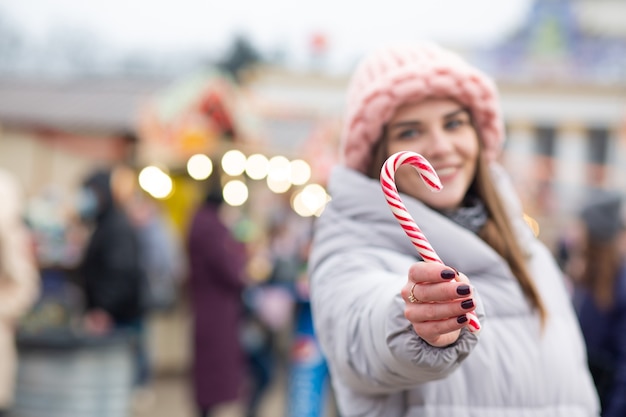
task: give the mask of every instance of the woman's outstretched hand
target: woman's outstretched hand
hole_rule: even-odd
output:
[[[421,338],[432,346],[441,347],[447,346],[455,342],[459,337],[461,329],[466,325],[468,320],[467,313],[473,312],[476,307],[472,297],[473,291],[468,278],[454,269],[438,263],[422,262],[416,262],[409,270],[407,283],[402,289],[401,294],[406,303],[405,316],[412,324],[415,331]]]

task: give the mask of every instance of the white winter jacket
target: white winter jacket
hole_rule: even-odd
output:
[[[503,170],[494,166],[494,175],[511,215],[522,246],[529,256],[529,268],[548,310],[548,321],[542,333],[538,315],[531,308],[505,261],[476,235],[406,195],[402,196],[405,205],[444,262],[467,275],[476,290],[477,310],[483,329],[477,336],[464,329],[457,343],[445,348],[432,347],[419,338],[403,315],[404,304],[399,291],[406,282],[410,265],[419,259],[416,251],[388,208],[378,182],[344,167],[335,167],[328,186],[332,200],[316,223],[310,266],[312,300],[315,328],[323,351],[328,361],[335,394],[342,417],[370,416],[391,417],[588,417],[600,415],[598,401],[586,363],[584,343],[561,274],[550,253],[534,236],[523,220],[520,205]]]

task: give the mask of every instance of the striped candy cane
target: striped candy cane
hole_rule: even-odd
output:
[[[389,157],[384,164],[381,170],[380,180],[383,193],[392,212],[422,258],[428,262],[433,262],[444,264],[433,248],[406,208],[399,195],[394,179],[395,173],[400,166],[404,164],[408,164],[414,167],[417,171],[421,178],[431,191],[436,192],[440,191],[443,187],[435,171],[427,160],[422,155],[412,152],[406,151],[402,151],[394,154]],[[469,330],[473,332],[478,332],[481,328],[478,319],[474,313],[467,313]]]

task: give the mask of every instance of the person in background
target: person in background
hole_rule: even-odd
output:
[[[574,293],[574,303],[586,342],[590,368],[600,396],[603,417],[619,417],[626,416],[626,259],[624,225],[621,215],[622,199],[619,194],[601,190],[596,190],[590,194],[590,199],[580,213],[580,219],[583,226],[584,241],[579,249],[582,253],[573,253],[570,257],[582,258],[581,268],[573,271]]]
[[[14,400],[15,390],[15,381],[18,364],[18,357],[15,344],[15,330],[19,320],[26,314],[36,301],[40,290],[39,274],[29,233],[22,219],[22,197],[19,185],[15,178],[8,172],[0,170],[0,326],[0,417],[6,416]]]
[[[327,186],[332,199],[316,222],[309,266],[314,324],[328,367],[341,416],[427,417],[530,416],[598,416],[600,406],[586,362],[584,341],[562,275],[552,255],[525,224],[521,204],[504,169],[497,162],[504,136],[502,113],[492,79],[454,53],[428,41],[386,46],[374,51],[361,61],[350,81],[340,149],[341,163],[333,169]],[[439,176],[444,188],[436,194],[426,187],[413,167],[403,164],[395,174],[395,181],[405,205],[444,264],[423,261],[388,207],[379,178],[385,160],[399,151],[411,151],[425,156]],[[479,333],[468,330],[468,313],[476,314],[483,328]]]
[[[289,370],[291,366],[289,358],[294,336],[294,327],[296,316],[296,304],[299,300],[298,285],[306,262],[301,249],[303,245],[303,225],[297,222],[302,218],[296,217],[289,204],[273,207],[272,215],[268,220],[266,255],[271,267],[268,275],[262,280],[248,287],[244,295],[248,312],[242,338],[248,357],[250,379],[246,417],[256,417],[260,415],[262,403],[281,368]],[[300,386],[310,387],[310,380]]]
[[[84,319],[85,330],[96,336],[103,336],[116,332],[124,332],[131,337],[135,353],[136,367],[135,387],[143,387],[147,382],[149,372],[144,337],[144,311],[142,291],[144,287],[145,273],[141,265],[139,242],[136,232],[119,201],[122,196],[115,191],[121,190],[126,186],[118,188],[114,180],[121,178],[114,175],[116,171],[106,169],[95,172],[85,180],[80,191],[78,211],[83,221],[95,226],[90,236],[79,269],[84,287],[86,307]]]
[[[184,252],[180,240],[166,216],[155,200],[144,192],[140,191],[133,194],[127,206],[127,210],[132,223],[136,230],[139,238],[141,258],[143,267],[146,272],[146,287],[144,291],[144,303],[148,313],[170,312],[176,304],[180,285],[183,279],[185,272]]]
[[[194,398],[201,417],[210,417],[218,406],[227,406],[242,399],[246,372],[245,356],[240,339],[240,333],[244,312],[242,294],[246,284],[245,270],[247,258],[246,246],[237,240],[221,216],[224,201],[219,173],[216,169],[207,181],[208,191],[204,200],[194,214],[189,227],[187,239],[189,278],[188,289],[190,300],[193,325],[192,330],[192,378]]]
[[[276,367],[276,330],[264,316],[263,311],[263,306],[267,301],[271,302],[277,300],[268,300],[266,289],[266,282],[249,285],[243,295],[245,311],[241,333],[241,342],[247,362],[248,375],[246,389],[245,417],[258,417],[260,412],[263,401],[274,379]]]

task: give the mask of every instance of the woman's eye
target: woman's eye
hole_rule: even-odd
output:
[[[406,129],[399,132],[398,131],[397,138],[400,139],[408,139],[416,137],[420,134],[419,133],[417,129],[411,128],[413,129]]]
[[[451,120],[450,120],[445,123],[445,127],[446,129],[450,129],[452,130],[460,127],[466,124],[466,121],[461,119],[453,119]]]

